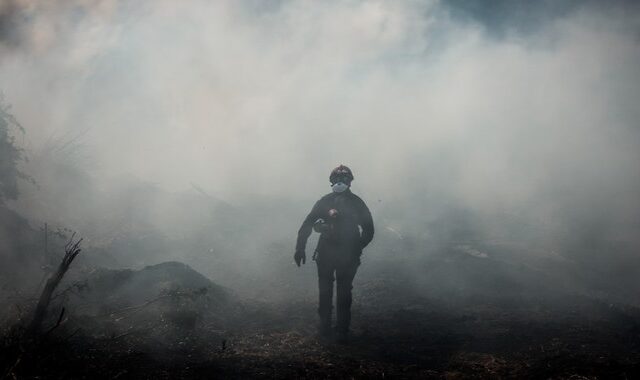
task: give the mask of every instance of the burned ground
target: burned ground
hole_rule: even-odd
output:
[[[637,378],[640,374],[640,310],[628,304],[608,301],[596,295],[581,294],[572,289],[557,291],[553,297],[548,295],[546,287],[555,285],[549,278],[535,284],[525,282],[526,267],[513,269],[509,264],[464,248],[427,261],[399,265],[365,260],[355,284],[353,335],[349,345],[339,345],[315,336],[315,289],[292,283],[280,285],[291,290],[289,300],[250,297],[220,286],[186,265],[172,261],[138,270],[100,270],[84,273],[66,284],[66,291],[52,308],[52,325],[63,303],[69,310],[67,320],[37,345],[19,350],[10,338],[18,332],[5,332],[7,339],[3,348],[3,367],[16,377],[73,378],[300,378],[611,378]],[[426,269],[424,282],[439,281],[441,288],[417,288],[414,277],[406,274],[409,267]],[[469,282],[443,283],[438,277],[450,272],[449,266],[453,266],[470,278]]]

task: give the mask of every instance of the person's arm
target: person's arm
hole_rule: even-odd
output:
[[[307,241],[312,231],[313,225],[319,217],[320,209],[320,200],[314,206],[303,222],[298,232],[297,240],[295,248],[296,252],[304,252],[305,250]]]
[[[365,247],[372,241],[374,234],[374,226],[372,218],[370,211],[364,202],[362,201],[360,213],[360,225],[362,229],[361,240],[361,248]]]

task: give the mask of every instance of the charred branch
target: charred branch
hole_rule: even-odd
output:
[[[81,252],[80,245],[82,238],[74,242],[75,234],[73,234],[65,246],[65,254],[56,271],[48,279],[39,299],[37,306],[35,310],[33,319],[30,324],[27,330],[30,334],[36,334],[40,332],[43,321],[46,315],[47,309],[51,301],[54,292],[60,283],[76,256]],[[62,320],[62,315],[59,319],[59,324]]]

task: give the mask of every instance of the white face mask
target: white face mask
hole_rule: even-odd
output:
[[[338,182],[334,184],[331,187],[333,191],[333,192],[338,193],[344,192],[345,190],[349,188],[350,187],[346,184],[342,182]]]

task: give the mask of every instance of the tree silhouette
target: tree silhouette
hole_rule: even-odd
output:
[[[24,133],[24,129],[10,112],[10,106],[4,102],[4,98],[0,93],[0,206],[8,200],[16,199],[18,195],[18,179],[27,179],[27,176],[20,171],[18,167],[18,163],[25,159],[22,149],[17,146],[15,142],[15,132]]]

